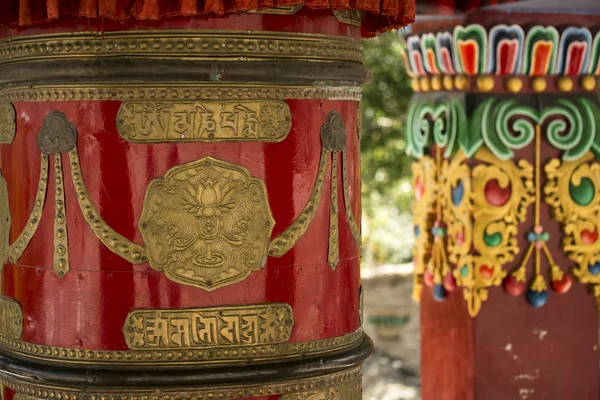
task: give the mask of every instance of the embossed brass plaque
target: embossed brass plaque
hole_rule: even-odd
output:
[[[335,384],[331,384],[330,386],[308,392],[285,394],[279,398],[281,400],[338,400],[336,399],[345,400],[362,400],[362,388],[361,377],[359,376],[356,378]]]
[[[11,102],[0,102],[0,143],[9,144],[13,141],[16,133],[15,110]]]
[[[9,339],[13,339],[17,340],[21,337],[23,329],[23,319],[21,306],[17,301],[0,295],[0,335]]]
[[[253,271],[261,269],[266,262],[270,237],[274,224],[264,183],[259,179],[253,178],[245,168],[209,157],[175,167],[168,171],[164,177],[153,180],[148,187],[139,224],[151,267],[166,274],[169,279],[180,283],[197,287],[210,291],[243,280]]]
[[[177,309],[135,310],[129,314],[123,328],[126,342],[129,348],[133,350],[162,349],[186,349],[258,345],[263,344],[273,344],[287,342],[290,338],[294,323],[293,312],[290,306],[284,303],[270,303],[266,304],[189,309]]]
[[[278,142],[284,139],[291,129],[292,119],[289,107],[284,101],[206,101],[204,102],[126,102],[122,104],[117,116],[117,128],[120,135],[126,140],[137,143],[160,142],[212,142],[245,141]]]

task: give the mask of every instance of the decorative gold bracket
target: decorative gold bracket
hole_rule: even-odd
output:
[[[342,176],[343,184],[343,196],[346,215],[352,234],[359,247],[361,242],[360,231],[352,211],[345,153],[346,149],[347,133],[341,116],[335,109],[327,115],[325,123],[321,126],[321,135],[322,149],[316,181],[308,201],[303,210],[293,223],[281,234],[271,241],[269,248],[269,256],[281,257],[294,246],[305,232],[317,213],[322,195],[328,160],[328,153],[332,154],[330,209],[329,240],[328,259],[331,268],[335,270],[339,261],[338,200],[338,154],[342,153],[343,172]]]

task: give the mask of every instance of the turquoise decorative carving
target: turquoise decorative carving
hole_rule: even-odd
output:
[[[432,100],[414,100],[409,110],[407,125],[408,153],[417,157],[422,157],[434,142],[445,149],[444,156],[449,158],[459,147],[469,159],[481,148],[485,147],[501,160],[512,159],[515,151],[531,145],[534,139],[536,125],[544,126],[547,140],[554,147],[562,152],[562,160],[567,161],[579,159],[589,150],[600,160],[600,108],[586,97],[571,99],[560,98],[547,106],[538,110],[515,99],[488,98],[478,105],[468,119],[461,101],[452,98],[436,103]]]

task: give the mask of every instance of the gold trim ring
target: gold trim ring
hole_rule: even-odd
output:
[[[120,58],[118,57],[192,60],[252,61],[290,59],[309,61],[352,61],[362,63],[363,57],[360,41],[351,37],[319,34],[259,31],[178,30],[144,31],[84,32],[23,36],[0,40],[0,65],[28,61],[46,61],[60,59]]]
[[[159,366],[192,364],[196,365],[233,363],[238,362],[277,360],[307,357],[345,351],[354,348],[362,343],[364,336],[362,328],[346,335],[327,339],[305,342],[290,342],[253,346],[242,346],[218,347],[202,349],[160,350],[126,350],[120,351],[79,349],[47,346],[29,343],[0,336],[0,349],[5,354],[13,354],[17,356],[57,363],[74,364],[145,365]]]

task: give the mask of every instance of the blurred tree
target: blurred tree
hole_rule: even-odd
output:
[[[405,155],[405,125],[407,108],[411,96],[410,79],[405,71],[402,55],[405,44],[400,32],[392,31],[375,38],[363,41],[366,65],[373,72],[373,80],[363,89],[362,112],[362,124],[363,132],[361,142],[362,168],[363,230],[364,266],[371,267],[378,264],[407,262],[411,258],[412,236],[412,227],[410,215],[412,192],[410,181],[410,158]]]

